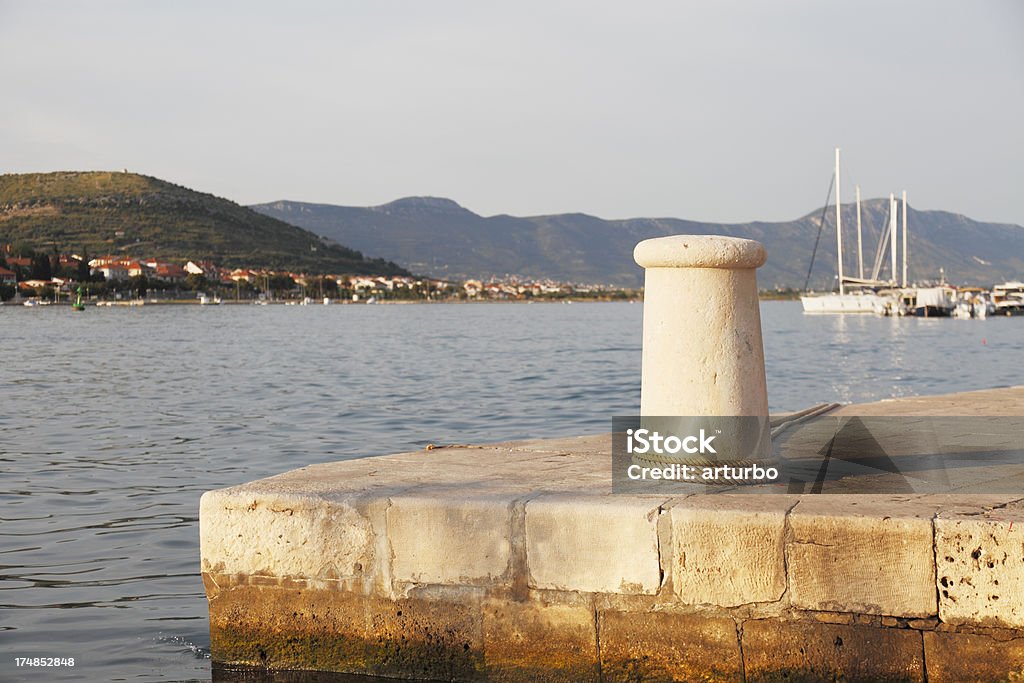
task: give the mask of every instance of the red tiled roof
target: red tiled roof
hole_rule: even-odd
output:
[[[187,274],[184,268],[181,266],[173,264],[158,264],[155,269],[155,273],[157,276],[168,277],[180,277],[184,278]]]

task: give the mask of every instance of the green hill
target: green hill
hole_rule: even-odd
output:
[[[0,243],[22,243],[37,250],[85,253],[94,256],[110,254],[178,260],[210,260],[223,267],[262,267],[313,273],[403,274],[407,271],[383,259],[367,259],[359,252],[230,201],[147,176],[128,173],[92,172],[60,172],[41,174],[0,174]]]

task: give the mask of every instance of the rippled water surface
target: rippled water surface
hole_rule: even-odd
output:
[[[312,463],[419,448],[428,443],[461,443],[599,432],[608,429],[611,415],[634,413],[639,403],[641,304],[257,307],[149,306],[130,310],[0,307],[0,681],[96,680],[129,681],[210,680],[206,607],[198,571],[197,507],[200,493]],[[1024,318],[982,321],[883,319],[867,316],[803,316],[797,302],[769,302],[761,306],[772,410],[795,409],[826,401],[863,401],[1024,383]],[[75,669],[16,669],[14,657],[75,657]]]

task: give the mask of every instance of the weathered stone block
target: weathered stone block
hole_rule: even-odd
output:
[[[771,496],[727,496],[702,496],[685,499],[669,510],[672,528],[672,552],[669,558],[674,592],[680,602],[687,604],[709,604],[728,607],[757,602],[778,601],[786,589],[784,550],[785,518],[787,511],[794,503],[786,498]]]
[[[210,604],[211,654],[218,664],[253,666],[277,670],[327,671],[442,680],[469,681],[482,679],[483,655],[482,616],[478,590],[461,588],[450,594],[426,598],[415,597],[396,600],[377,598],[335,589],[316,590],[240,585],[219,589]]]
[[[387,511],[387,532],[392,554],[392,575],[396,581],[416,583],[459,584],[476,584],[493,582],[506,575],[509,568],[510,550],[511,508],[514,498],[511,494],[474,498],[428,495],[415,496],[409,495],[394,497]]]
[[[906,500],[857,496],[834,500],[829,497],[804,498],[791,512],[789,520],[793,536],[786,549],[791,603],[797,607],[814,610],[922,617],[936,614],[937,608],[934,586],[935,569],[932,542],[932,515],[935,506]]]
[[[437,600],[414,598],[395,600],[371,599],[368,604],[367,637],[367,672],[378,676],[408,678],[412,677],[433,680],[462,681],[482,679],[483,654],[482,615],[480,601],[468,593],[464,596]]]
[[[957,624],[968,623],[1024,628],[1024,513],[1018,510],[996,510],[990,516],[940,515],[936,520],[935,548],[939,597],[939,615],[944,622]]]
[[[853,624],[856,620],[855,615],[849,613],[827,612],[815,612],[812,617],[817,621],[822,623],[837,624]]]
[[[257,666],[278,669],[296,669],[359,673],[366,672],[367,616],[367,598],[352,593],[333,590],[305,590],[246,586],[242,585],[220,590],[210,604],[211,658],[221,664]]]
[[[632,613],[602,610],[599,615],[600,652],[602,677],[606,681],[743,681],[743,675],[741,655],[735,622],[731,619],[662,612]]]
[[[958,683],[962,681],[1024,681],[1024,639],[997,641],[986,635],[939,632],[925,632],[924,637],[924,647],[929,683]]]
[[[939,622],[938,618],[927,618],[925,619],[913,619],[908,621],[909,628],[919,630],[932,630],[936,628]]]
[[[637,594],[655,594],[659,588],[661,579],[657,534],[658,500],[631,499],[625,496],[543,496],[527,502],[525,510],[527,557],[530,587],[571,591]]]
[[[485,661],[487,677],[489,681],[516,682],[599,681],[596,623],[594,610],[586,604],[571,605],[547,604],[539,601],[513,602],[501,599],[491,599],[483,603],[483,630]]]
[[[373,535],[370,522],[347,502],[326,500],[314,495],[263,493],[257,496],[231,490],[205,492],[200,502],[201,569],[213,573],[238,573],[252,575],[338,579],[359,576],[372,560]]]
[[[746,620],[742,625],[742,640],[746,677],[747,681],[785,681],[789,682],[834,680],[855,681],[923,681],[925,677],[920,633],[908,630],[802,622],[784,622],[774,619]]]

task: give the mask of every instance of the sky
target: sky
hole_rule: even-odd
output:
[[[0,173],[129,169],[247,204],[283,199],[366,207],[413,195],[445,196],[482,215],[582,212],[609,218],[670,216],[705,221],[789,220],[822,206],[831,178],[835,147],[842,147],[842,199],[849,201],[858,182],[866,199],[906,190],[914,208],[948,210],[986,221],[1024,224],[1024,3],[1019,0],[921,0],[837,2],[801,0],[688,2],[439,1],[292,2],[67,2],[0,0]]]

